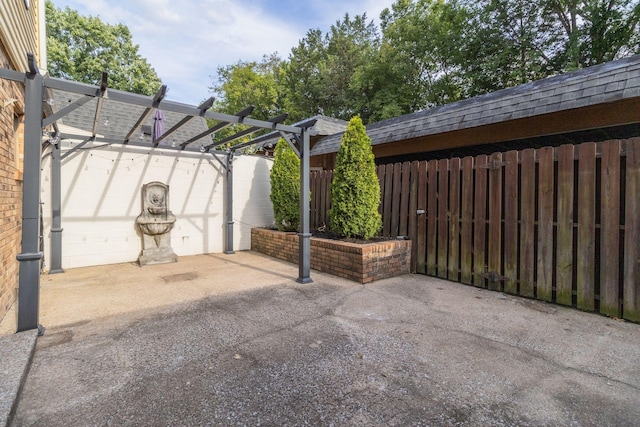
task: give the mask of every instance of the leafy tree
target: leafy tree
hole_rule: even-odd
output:
[[[145,58],[141,57],[138,52],[138,46],[133,44],[130,31],[124,24],[110,25],[103,22],[97,17],[86,17],[67,7],[63,10],[55,8],[51,1],[47,0],[45,5],[47,40],[48,72],[53,76],[91,84],[99,83],[103,70],[109,74],[108,87],[151,96],[161,87],[161,80]]]
[[[276,145],[274,161],[270,176],[271,188],[270,198],[273,206],[276,226],[281,231],[298,231],[300,219],[299,213],[300,179],[300,160],[285,140],[281,138]]]
[[[484,0],[470,2],[471,18],[466,33],[464,50],[457,60],[468,79],[467,95],[473,96],[540,79],[558,72],[554,59],[562,49],[562,43],[558,40],[562,30],[553,20],[549,20],[543,6],[536,0]]]
[[[617,59],[640,52],[640,33],[638,29],[640,18],[640,3],[636,0],[540,0],[549,19],[554,19],[561,27],[563,31],[561,39],[564,44],[564,50],[558,57],[558,62],[563,70],[569,70],[593,65]]]
[[[322,114],[336,118],[347,119],[359,112],[357,107],[362,105],[362,85],[357,85],[354,78],[358,70],[371,61],[378,44],[377,28],[372,21],[367,21],[366,13],[352,18],[346,13],[343,20],[336,22],[327,34],[318,29],[309,30],[304,38],[292,50],[282,76],[280,85],[283,89],[285,102],[284,108],[291,114],[294,121],[318,114]]]
[[[367,239],[372,237],[378,233],[382,225],[381,216],[378,210],[380,202],[380,190],[370,138],[366,135],[366,130],[360,117],[356,116],[350,120],[346,131],[343,136],[341,146],[338,152],[331,190],[332,206],[329,212],[330,226],[333,231],[344,237],[359,237]]]
[[[458,100],[463,94],[459,67],[455,61],[468,12],[456,3],[442,0],[397,0],[390,9],[385,9],[381,15],[382,42],[375,58],[358,77],[361,84],[369,89],[369,108],[372,120],[379,120]]]
[[[251,116],[263,120],[281,114],[282,109],[279,104],[279,93],[276,80],[278,76],[282,71],[282,61],[276,52],[272,54],[264,56],[261,62],[251,61],[239,61],[235,64],[218,67],[217,72],[217,84],[211,88],[216,96],[215,109],[228,114],[234,114],[250,105],[256,106]]]
[[[637,30],[640,13],[640,3],[629,0],[468,0],[462,0],[473,16],[468,26],[458,61],[470,83],[466,93],[471,96],[492,91],[543,78],[548,76],[621,58],[640,51],[640,36]]]

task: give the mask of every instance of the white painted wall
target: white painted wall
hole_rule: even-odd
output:
[[[177,152],[169,150],[153,150],[134,147],[107,146],[88,150],[79,150],[62,161],[62,268],[69,268],[136,261],[142,249],[142,240],[135,227],[135,219],[141,212],[141,186],[152,181],[160,181],[170,186],[169,200],[171,212],[178,218],[171,233],[172,247],[178,256],[223,252],[225,237],[225,173],[220,164],[209,154]],[[234,160],[234,250],[250,249],[250,231],[252,227],[271,225],[273,221],[269,177],[272,161],[260,156],[239,156]],[[51,193],[51,155],[43,159],[42,180],[42,192],[46,269],[50,263]]]

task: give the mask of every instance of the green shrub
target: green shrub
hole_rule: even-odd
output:
[[[368,239],[377,234],[382,225],[381,216],[378,211],[380,200],[380,188],[370,140],[360,117],[356,115],[349,123],[347,129],[342,138],[341,146],[338,152],[331,188],[331,198],[332,208],[328,211],[331,230],[344,237],[356,237]]]
[[[300,217],[299,211],[300,181],[300,162],[298,157],[285,140],[281,138],[278,142],[275,149],[274,163],[270,174],[271,190],[270,198],[273,206],[276,226],[281,231],[297,231],[299,227]]]

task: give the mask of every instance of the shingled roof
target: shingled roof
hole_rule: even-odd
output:
[[[627,99],[640,97],[640,54],[631,57],[595,66],[506,89],[445,105],[367,125],[367,132],[374,145],[394,142],[514,120]],[[337,152],[341,144],[342,132],[324,138],[317,142],[311,151],[311,156]]]
[[[108,139],[123,140],[144,111],[144,107],[106,99],[102,106],[97,132],[101,136]],[[95,98],[66,115],[60,120],[62,124],[88,132],[92,130],[95,118],[97,98]],[[160,143],[160,147],[164,145],[179,144],[206,130],[208,125],[203,117],[195,117],[181,127]],[[58,111],[84,96],[60,91],[54,91],[54,111]],[[165,122],[164,127],[166,131],[183,119],[184,115],[168,111],[164,111]],[[147,143],[150,137],[150,130],[154,125],[153,113],[142,124],[143,129],[148,130],[146,133]],[[192,144],[196,147],[212,143],[211,139],[208,135]],[[132,138],[137,138],[139,134]]]
[[[295,123],[291,126],[298,126],[305,123],[314,122],[314,124],[309,129],[317,133],[318,137],[322,137],[344,132],[347,128],[348,122],[343,120],[322,115],[319,114],[305,119]],[[262,147],[273,148],[281,137],[280,132],[272,132],[261,137],[260,136],[261,141],[259,145]]]

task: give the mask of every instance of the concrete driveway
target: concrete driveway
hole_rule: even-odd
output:
[[[218,255],[182,258],[177,264],[140,268],[131,264],[71,270],[62,275],[43,277],[42,322],[48,330],[37,341],[35,355],[11,425],[78,426],[96,425],[181,426],[220,425],[422,426],[433,425],[503,426],[514,425],[632,426],[640,422],[640,325],[418,275],[408,275],[363,286],[314,272],[314,284],[296,284],[297,267],[247,251],[230,256]]]

